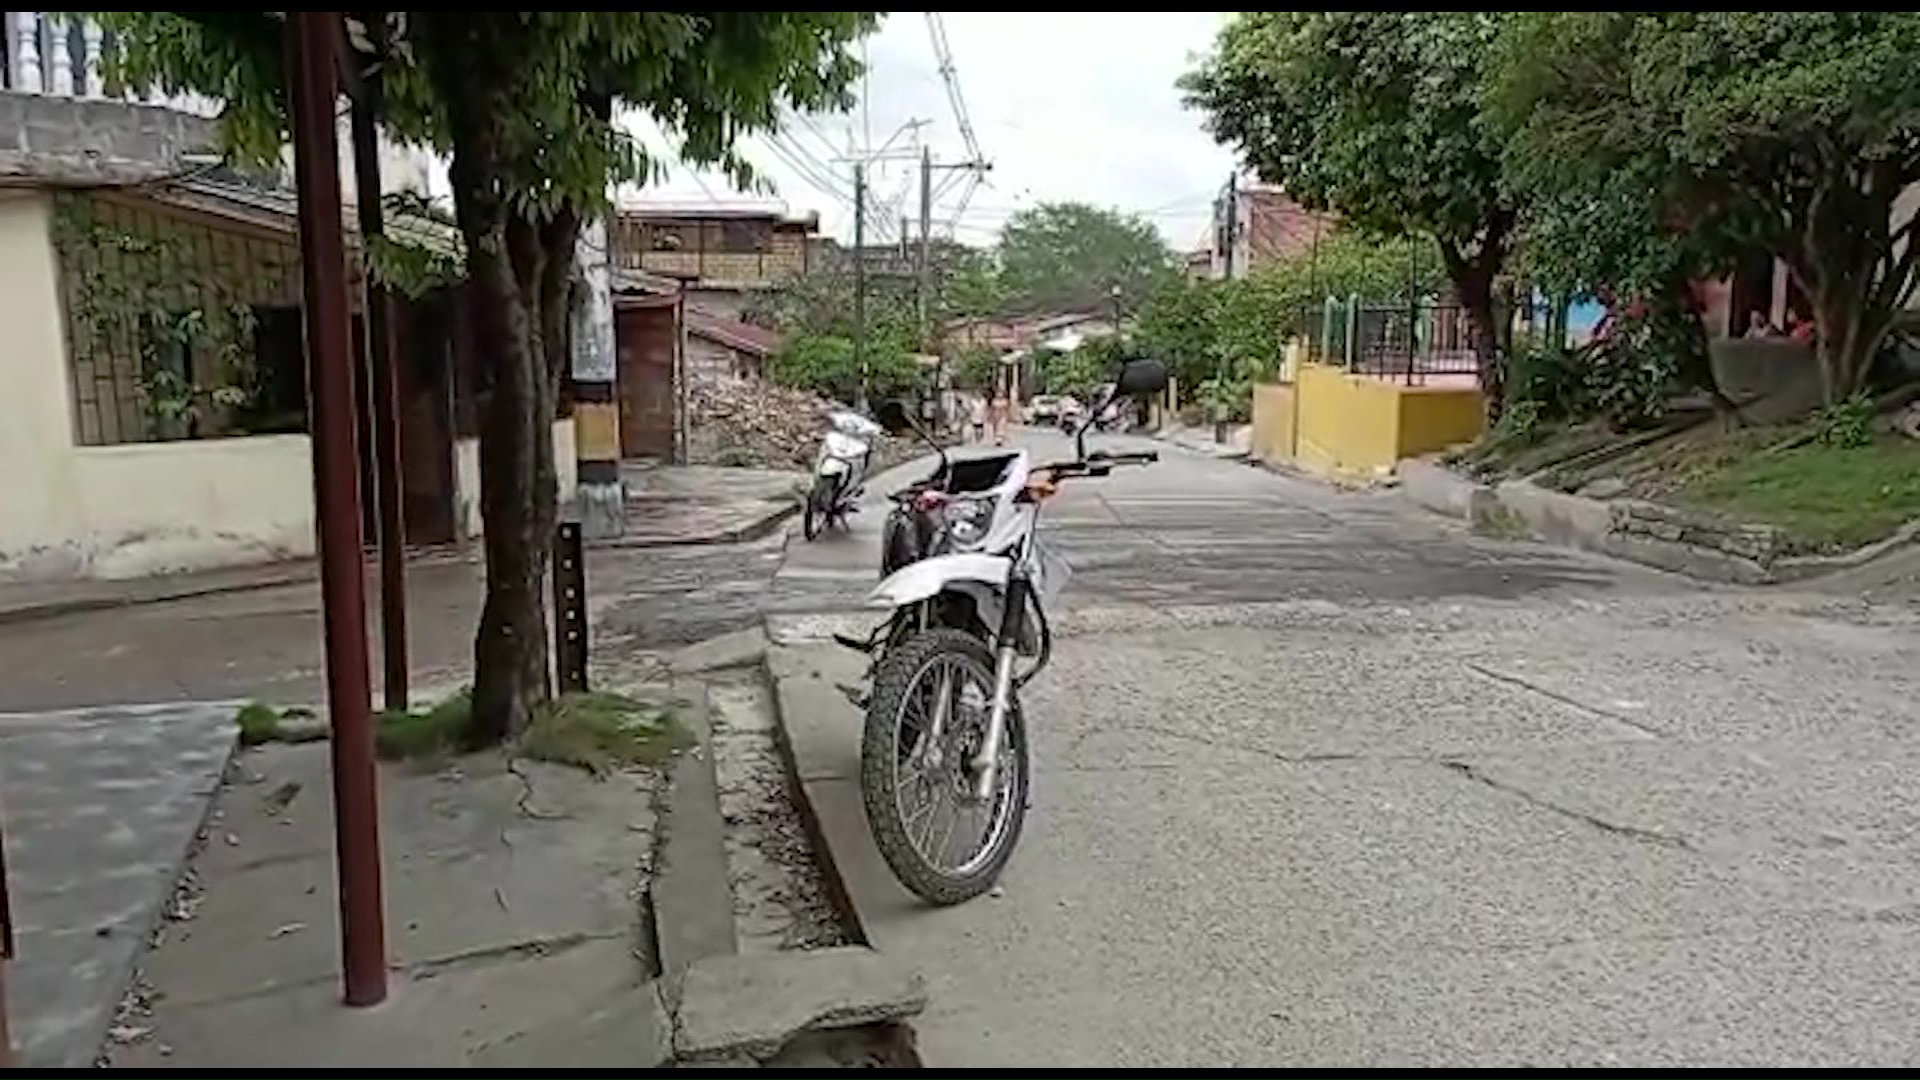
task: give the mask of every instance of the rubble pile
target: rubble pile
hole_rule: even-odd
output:
[[[809,392],[786,387],[762,380],[718,380],[696,379],[688,383],[688,460],[693,464],[779,469],[810,469],[825,426],[825,416],[831,409],[844,407]],[[910,459],[917,454],[911,441],[882,436],[876,449],[880,467]]]

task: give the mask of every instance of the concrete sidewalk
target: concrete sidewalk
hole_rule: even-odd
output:
[[[639,548],[736,543],[757,539],[773,532],[798,510],[797,494],[805,474],[784,471],[696,466],[667,466],[641,463],[628,465],[623,473],[628,485],[627,531],[620,537],[592,547]],[[318,582],[318,561],[310,558],[205,571],[116,580],[0,581],[0,624],[145,604]],[[478,540],[469,544],[412,549],[408,557],[409,569],[479,562]],[[370,588],[378,587],[378,562],[370,553],[367,563]]]
[[[0,715],[0,791],[17,954],[9,972],[9,1001],[22,1068],[84,1068],[91,1065],[148,936],[168,902],[236,742],[235,703],[186,703]]]
[[[143,978],[111,1034],[110,1064],[131,1068],[658,1067],[671,1053],[671,1029],[651,979],[651,949],[640,904],[653,847],[655,776],[641,772],[597,780],[574,769],[484,755],[461,759],[448,773],[385,767],[382,784],[391,995],[384,1005],[355,1011],[341,1007],[327,746],[266,747],[240,759],[237,780],[218,799],[190,885],[143,963]]]

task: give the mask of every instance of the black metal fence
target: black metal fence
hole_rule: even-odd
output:
[[[1471,324],[1464,307],[1456,303],[1429,302],[1369,303],[1358,296],[1346,299],[1332,298],[1309,309],[1306,328],[1310,354],[1316,361],[1346,368],[1351,372],[1419,386],[1436,377],[1477,377],[1478,367],[1473,347]]]

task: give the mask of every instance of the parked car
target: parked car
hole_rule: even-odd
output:
[[[1055,421],[1059,413],[1060,399],[1050,395],[1037,395],[1029,401],[1027,408],[1027,417],[1029,423],[1046,423]]]

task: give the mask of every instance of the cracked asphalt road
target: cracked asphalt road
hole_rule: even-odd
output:
[[[1048,534],[1074,565],[1054,667],[1028,691],[1037,771],[1033,812],[1001,895],[939,912],[919,906],[861,851],[858,793],[850,780],[817,784],[827,832],[874,943],[925,971],[933,997],[919,1034],[930,1063],[979,1067],[1416,1066],[1900,1066],[1920,1059],[1920,790],[1913,785],[1920,645],[1914,613],[1826,595],[1715,589],[1562,551],[1478,540],[1385,496],[1351,495],[1171,450],[1161,464],[1062,495]],[[770,601],[775,611],[846,611],[864,583],[870,536],[791,550]],[[806,646],[824,675],[846,663],[831,646]],[[822,619],[777,624],[791,641],[821,632]],[[845,754],[857,753],[857,716],[845,709]],[[1047,453],[1064,452],[1057,437],[1032,436]]]

